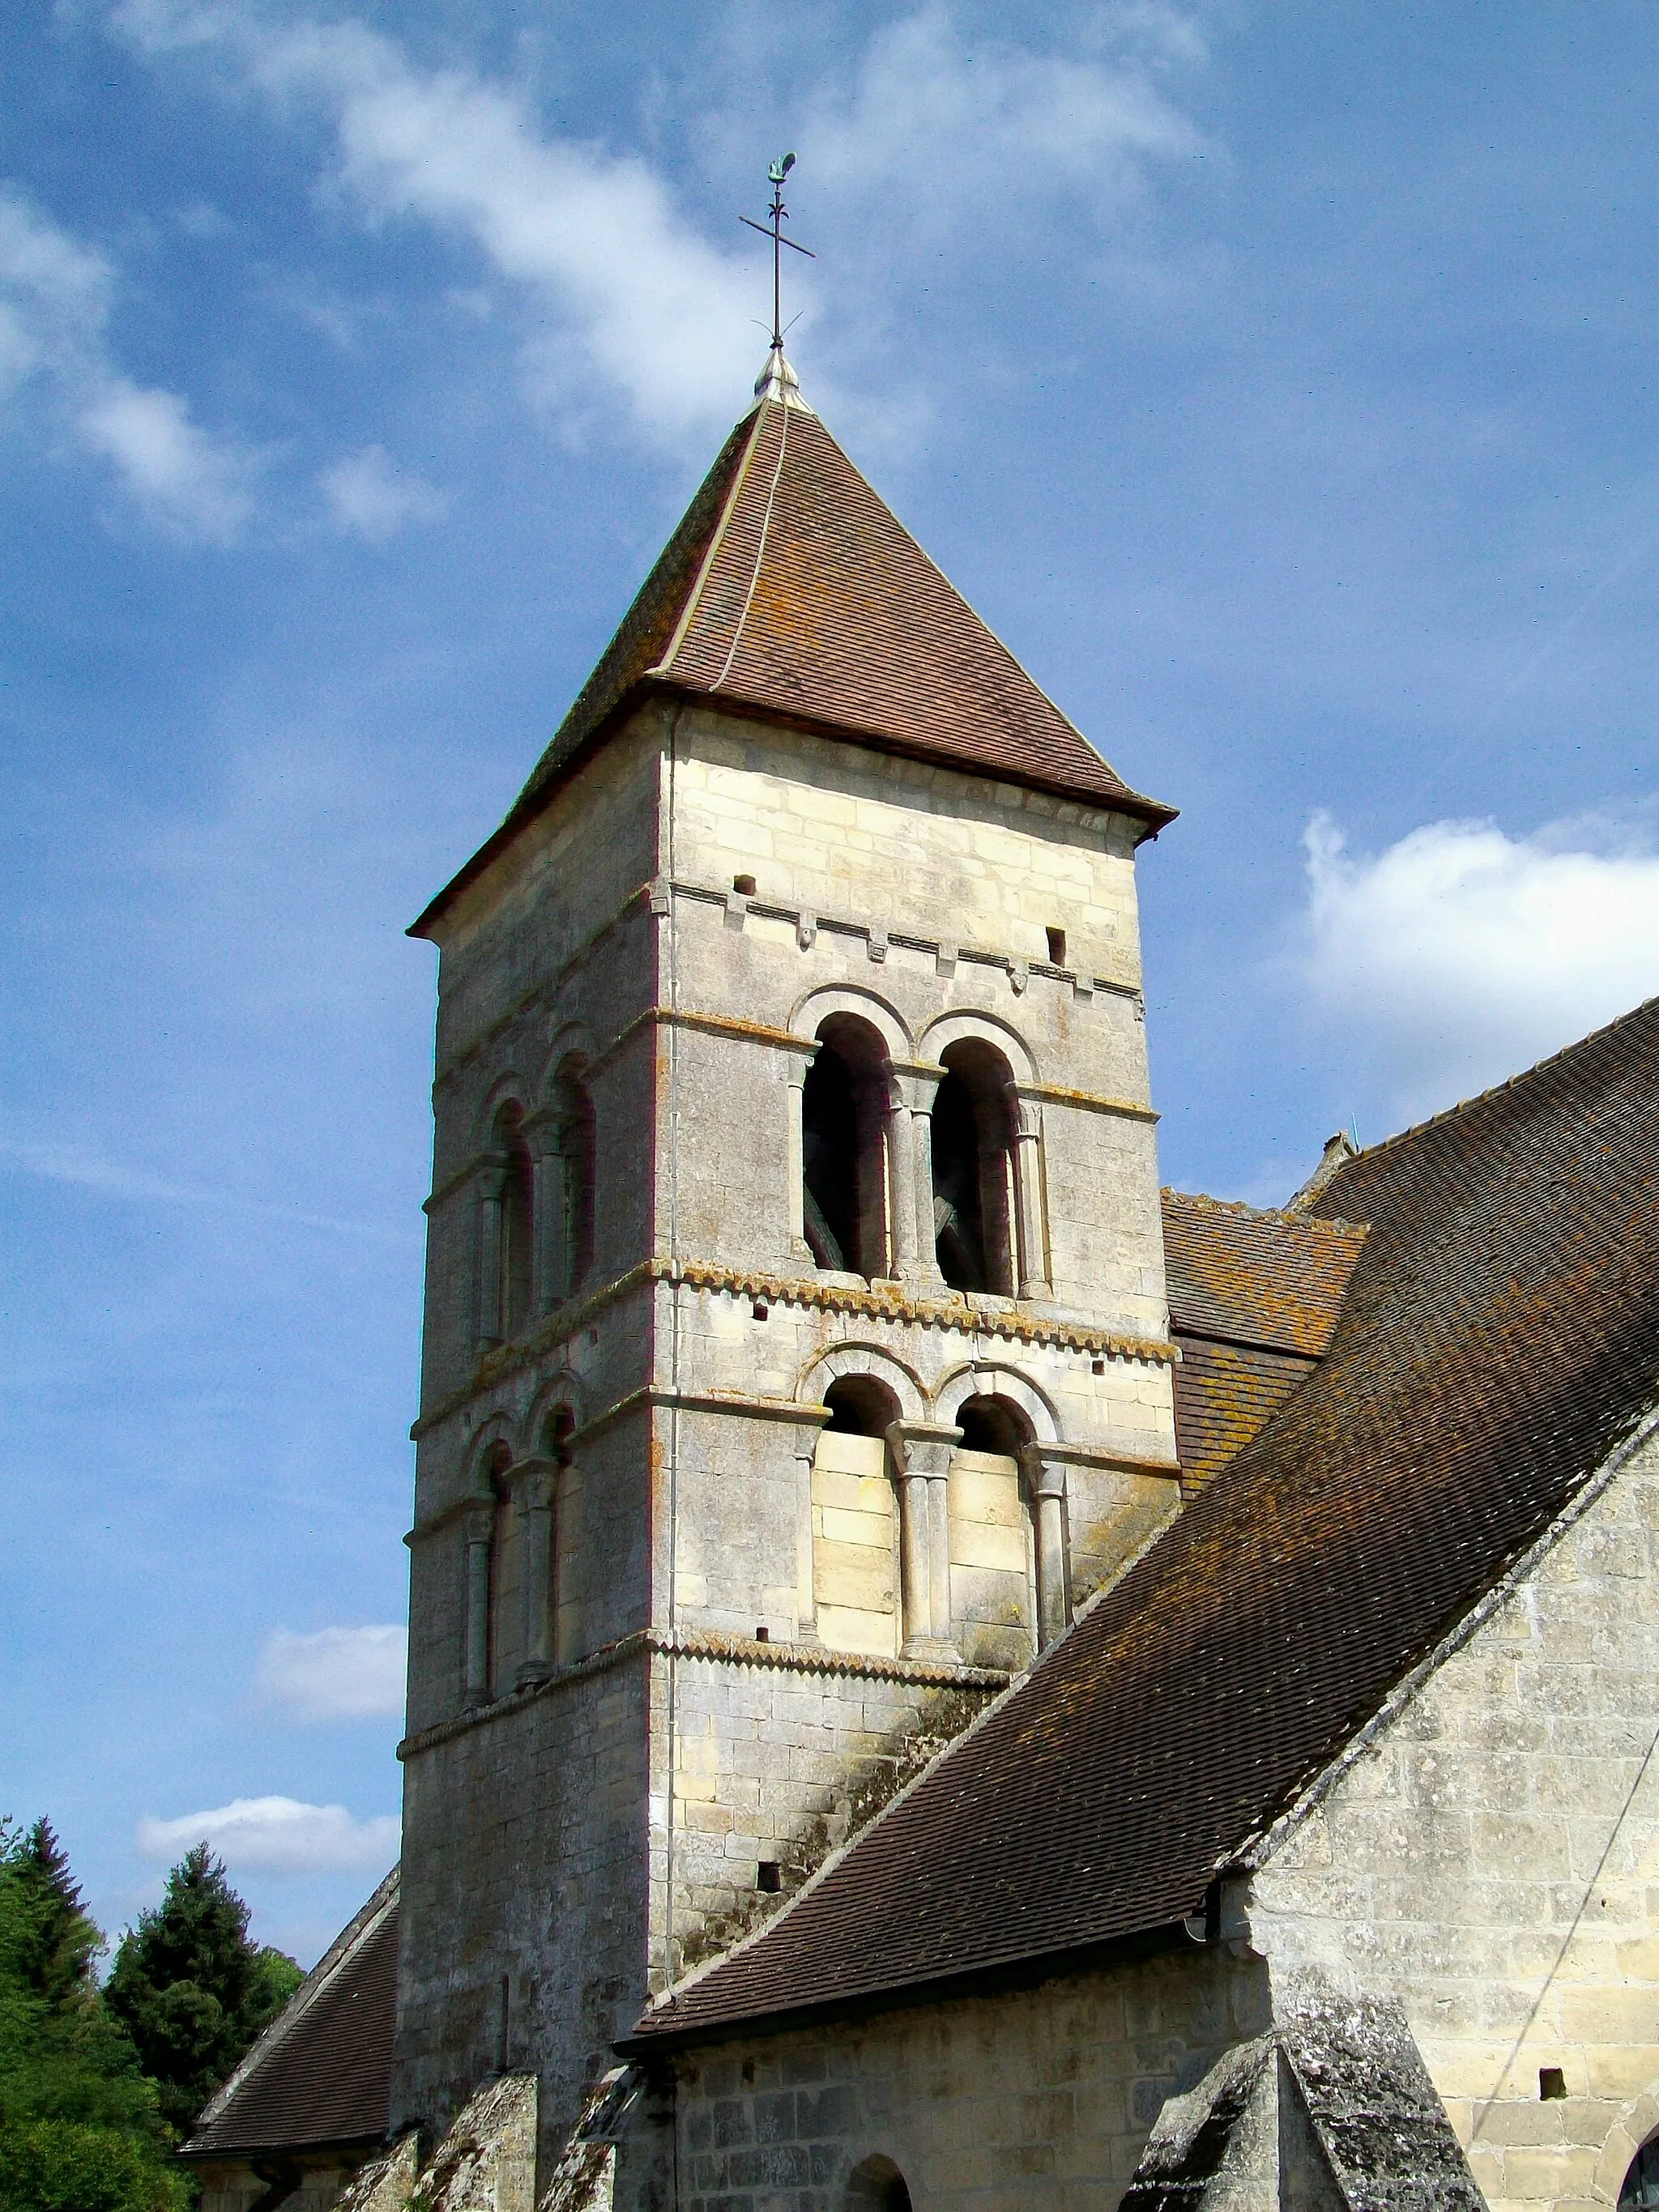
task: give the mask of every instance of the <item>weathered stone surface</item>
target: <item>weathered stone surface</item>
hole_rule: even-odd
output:
[[[1630,2160],[1659,2118],[1659,1776],[1653,1751],[1659,1717],[1659,1445],[1650,1441],[1524,1572],[1482,1622],[1383,1723],[1255,1875],[1248,1910],[1249,1936],[1291,2001],[1304,1974],[1392,2001],[1401,2008],[1487,2203],[1501,2209],[1614,2202]],[[1565,2094],[1540,2095],[1543,2069],[1559,2069]]]
[[[408,2200],[409,2212],[533,2212],[536,2192],[537,2136],[537,2083],[533,2075],[508,2076],[488,2083],[463,2107],[416,2183]]]
[[[416,2132],[410,2131],[383,2156],[370,2160],[360,2169],[337,2199],[337,2212],[406,2212],[417,2179],[419,2140]]]
[[[652,1990],[775,1906],[935,1736],[945,1710],[960,1726],[1035,1646],[1034,1504],[1016,1462],[968,1453],[940,1506],[932,1573],[948,1622],[904,1620],[899,1503],[881,1441],[838,1436],[815,1461],[826,1389],[849,1374],[878,1379],[904,1420],[949,1436],[966,1399],[1006,1396],[1031,1434],[1072,1453],[1047,1465],[1061,1517],[1051,1547],[1083,1599],[1176,1508],[1171,1376],[1128,817],[724,713],[654,704],[612,739],[443,915],[426,1329],[412,1558],[403,1959],[393,2117],[442,2133],[478,2081],[504,2067],[538,2075],[543,2164],[559,2155],[585,2094]],[[1037,1210],[1027,1297],[949,1292],[933,1266],[931,1194],[919,1199],[911,1122],[930,1108],[946,1050],[970,1037],[1004,1056]],[[799,1087],[823,1019],[854,1012],[883,1037],[891,1071],[887,1276],[821,1277],[799,1236]],[[575,1065],[592,1103],[592,1255],[580,1281],[480,1341],[480,1272],[503,1105],[540,1147]],[[842,1447],[875,1443],[856,1471]]]

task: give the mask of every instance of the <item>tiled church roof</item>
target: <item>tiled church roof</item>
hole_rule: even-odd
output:
[[[1162,1193],[1164,1243],[1172,1328],[1182,1332],[1316,1358],[1327,1350],[1365,1235],[1365,1225],[1265,1210],[1168,1190]]]
[[[1189,1498],[1252,1440],[1326,1352],[1366,1231],[1359,1225],[1247,1206],[1165,1189],[1161,1197],[1171,1329],[1183,1357],[1175,1372],[1176,1417],[1183,1493]]]
[[[648,689],[665,690],[838,734],[858,742],[1122,811],[1158,829],[1173,818],[1173,809],[1131,791],[1042,691],[915,544],[810,409],[768,396],[738,425],[502,826],[413,927],[415,934],[546,802],[564,778]]]
[[[1316,1369],[1316,1360],[1176,1333],[1181,1360],[1174,1370],[1175,1418],[1182,1497],[1189,1500],[1259,1434],[1283,1403]]]
[[[202,2115],[181,2155],[204,2159],[380,2143],[388,2130],[398,1939],[398,1876],[395,1869],[308,1977]]]
[[[756,1936],[647,2013],[638,2035],[702,2034],[825,2004],[871,2000],[1168,1927],[1199,1911],[1210,1883],[1310,1783],[1632,1436],[1659,1395],[1659,1000],[1510,1083],[1350,1162],[1319,1197],[1321,1215],[1370,1222],[1327,1358],[1264,1430],[1035,1669]]]

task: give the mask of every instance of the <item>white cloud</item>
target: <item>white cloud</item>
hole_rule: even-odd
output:
[[[131,41],[153,56],[196,46],[228,59],[242,86],[278,102],[322,109],[334,134],[334,182],[372,220],[413,216],[472,241],[499,276],[532,290],[541,312],[556,317],[556,334],[526,353],[532,386],[569,398],[591,375],[625,394],[643,428],[671,443],[713,418],[728,418],[756,364],[753,268],[715,252],[678,209],[665,185],[644,161],[587,144],[545,139],[521,94],[465,70],[419,70],[392,41],[355,21],[269,21],[236,4],[176,5],[171,0],[126,0],[112,19]]]
[[[263,1700],[304,1721],[325,1722],[401,1715],[404,1710],[407,1632],[399,1625],[377,1625],[355,1628],[332,1627],[305,1635],[278,1629],[266,1640],[256,1669],[256,1690]]]
[[[1073,220],[1080,209],[1100,213],[1139,188],[1148,162],[1192,155],[1206,143],[1191,123],[1158,88],[1153,72],[1161,61],[1202,59],[1202,42],[1188,21],[1171,9],[1141,8],[1103,11],[1103,24],[1123,50],[1113,59],[1034,52],[1008,41],[964,38],[946,7],[933,4],[878,32],[865,52],[849,90],[819,106],[808,125],[814,178],[842,195],[882,203],[884,232],[958,229],[967,222],[1018,220],[1031,198],[1064,191]]]
[[[136,1841],[141,1856],[160,1863],[174,1861],[199,1842],[207,1841],[233,1871],[303,1874],[387,1868],[398,1854],[400,1822],[392,1815],[356,1820],[343,1805],[316,1806],[280,1796],[238,1799],[222,1807],[167,1820],[147,1815],[138,1823]]]
[[[185,402],[170,391],[138,388],[123,376],[105,378],[81,414],[81,428],[88,443],[115,462],[140,500],[191,535],[222,544],[234,538],[251,512],[245,459],[191,422]]]
[[[227,544],[237,535],[252,511],[250,458],[233,443],[215,437],[191,419],[186,401],[169,390],[138,386],[119,371],[109,351],[106,333],[112,273],[107,263],[53,222],[13,188],[0,185],[0,399],[15,400],[26,385],[37,380],[51,396],[56,421],[80,447],[112,462],[128,491],[154,521],[184,538]]]
[[[434,520],[443,514],[447,503],[443,495],[416,475],[400,470],[381,446],[374,445],[343,456],[319,478],[336,526],[380,546],[409,524]]]
[[[524,292],[539,331],[523,346],[524,380],[535,399],[582,414],[620,392],[645,433],[669,447],[699,442],[744,399],[763,344],[754,327],[767,294],[763,253],[754,238],[716,251],[653,167],[637,156],[544,131],[526,93],[465,68],[422,69],[392,39],[351,17],[325,23],[234,0],[119,0],[110,20],[128,41],[156,60],[193,51],[219,65],[238,94],[258,95],[280,113],[321,114],[330,136],[329,187],[372,225],[412,219],[472,243],[493,277]],[[1162,77],[1204,60],[1204,42],[1190,15],[1158,0],[1127,0],[1095,10],[1083,46],[1063,53],[963,34],[947,5],[932,4],[878,29],[845,73],[772,54],[782,77],[768,98],[801,119],[797,138],[816,208],[833,222],[842,251],[828,263],[791,270],[793,296],[808,301],[841,270],[846,324],[869,319],[869,301],[910,283],[906,254],[947,233],[1017,239],[1028,257],[1033,201],[1060,206],[1071,239],[1139,193],[1151,167],[1206,151],[1206,142],[1161,87]],[[728,87],[696,103],[711,169],[725,172],[722,148],[752,135],[756,94],[751,73],[735,111]]]
[[[1428,1112],[1507,1076],[1659,991],[1659,856],[1628,837],[1619,842],[1603,823],[1560,823],[1516,840],[1487,821],[1442,821],[1416,830],[1376,856],[1352,856],[1336,824],[1321,814],[1305,833],[1309,890],[1303,975],[1317,1004],[1355,1036],[1405,1111]]]

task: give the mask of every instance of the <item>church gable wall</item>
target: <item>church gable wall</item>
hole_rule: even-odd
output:
[[[976,1996],[714,2047],[678,2062],[678,2205],[690,2212],[837,2212],[859,2200],[849,2186],[856,2172],[898,2170],[917,2206],[949,2205],[975,2212],[1097,2212],[1127,2188],[1156,2117],[1171,2092],[1197,2080],[1219,2053],[1266,2027],[1266,1979],[1259,1966],[1195,1947],[1189,1951],[1047,1983],[1034,1990]]]
[[[1476,1631],[1408,1699],[1255,1876],[1248,1911],[1253,1942],[1286,1982],[1311,1967],[1401,2003],[1487,2200],[1495,2209],[1613,2203],[1636,2148],[1659,2126],[1659,1760],[1652,1758],[1659,1711],[1659,1440],[1648,1441]]]

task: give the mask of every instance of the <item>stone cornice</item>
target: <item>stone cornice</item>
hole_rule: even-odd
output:
[[[973,1304],[967,1297],[915,1297],[892,1285],[859,1287],[763,1270],[737,1269],[711,1262],[654,1258],[637,1264],[577,1302],[559,1310],[526,1339],[487,1354],[470,1382],[448,1394],[417,1419],[410,1433],[416,1440],[456,1412],[525,1370],[538,1365],[603,1310],[648,1283],[668,1285],[886,1322],[1159,1364],[1178,1364],[1180,1352],[1171,1340],[1145,1337],[1020,1308],[1011,1301],[998,1301],[994,1309]],[[796,1407],[793,1401],[759,1399],[741,1401],[754,1407],[775,1407],[780,1419]],[[590,1429],[610,1414],[603,1411],[584,1425]],[[738,1394],[717,1394],[723,1403],[737,1402]]]
[[[635,1632],[572,1663],[550,1670],[543,1679],[405,1737],[396,1751],[399,1760],[410,1759],[491,1722],[520,1711],[538,1698],[639,1658],[660,1656],[717,1664],[749,1666],[807,1675],[844,1677],[995,1692],[1006,1687],[1013,1677],[1008,1671],[955,1662],[885,1658],[833,1650],[816,1644],[776,1643],[738,1636],[646,1629]]]
[[[931,955],[948,966],[961,962],[1001,970],[1021,992],[1035,975],[1067,985],[1081,998],[1101,993],[1141,1003],[1140,985],[1117,976],[1094,975],[991,946],[953,944],[888,927],[880,921],[818,913],[755,895],[745,896],[724,888],[683,878],[657,878],[632,890],[550,977],[533,985],[483,1031],[458,1049],[434,1074],[434,1091],[538,1003],[554,1001],[568,979],[602,940],[629,917],[643,913],[659,920],[668,916],[674,897],[718,908],[740,922],[750,915],[793,924],[802,950],[809,949],[819,931],[865,939],[872,960],[879,962],[892,945]],[[596,1051],[595,1062],[615,1052],[638,1024],[649,1017],[641,1015]],[[803,1042],[781,1030],[768,1032],[773,1041],[799,1048]],[[715,1022],[724,1018],[681,1016],[688,1023]],[[738,1024],[744,1032],[762,1028],[760,1024]]]

